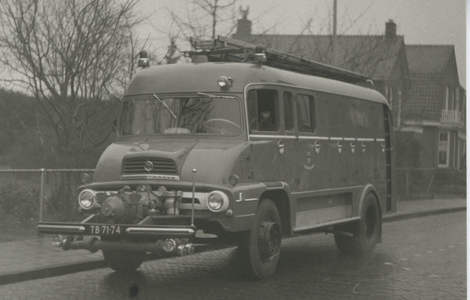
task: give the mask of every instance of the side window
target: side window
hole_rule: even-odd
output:
[[[307,132],[311,133],[315,131],[316,123],[315,105],[313,96],[307,95],[299,94],[296,96],[297,108],[297,118],[298,128],[300,132]]]
[[[354,119],[354,103],[351,103],[350,99],[342,97],[340,103],[339,102],[340,110],[340,114],[342,130],[342,136],[345,137],[356,137],[356,125]]]
[[[372,103],[372,102],[367,104],[367,109],[369,128],[371,137],[378,138],[383,138],[384,136],[384,126],[383,113],[383,109],[379,103]]]
[[[247,103],[248,107],[249,127],[250,131],[279,131],[279,116],[278,93],[276,90],[262,89],[254,89],[249,91],[248,92],[248,96]]]
[[[283,95],[284,115],[285,130],[290,131],[294,130],[294,105],[292,93],[288,92],[284,92]]]
[[[327,104],[328,131],[328,135],[331,137],[342,137],[342,129],[341,106],[341,102],[339,99],[335,98],[331,97],[333,98],[328,99],[326,104]]]
[[[369,113],[367,109],[367,105],[362,101],[358,100],[354,100],[351,111],[351,117],[356,126],[356,129],[357,137],[362,138],[370,137],[370,129],[369,131],[370,126]]]

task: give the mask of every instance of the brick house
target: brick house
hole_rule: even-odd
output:
[[[411,78],[411,93],[404,110],[402,131],[404,137],[408,132],[408,140],[414,140],[414,144],[420,145],[417,165],[422,168],[437,169],[442,173],[452,171],[465,171],[466,165],[465,157],[466,147],[466,99],[465,90],[460,86],[455,55],[454,46],[448,45],[406,45],[406,50]]]

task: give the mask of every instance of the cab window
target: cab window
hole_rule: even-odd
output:
[[[280,113],[279,115],[278,93],[276,90],[264,89],[254,89],[249,91],[248,92],[247,99],[249,123],[250,132],[255,131],[270,131],[274,132],[279,130],[279,121]]]

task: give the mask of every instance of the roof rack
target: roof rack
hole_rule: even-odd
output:
[[[280,52],[266,47],[226,37],[219,36],[215,39],[207,40],[200,40],[192,38],[190,40],[192,46],[195,50],[185,52],[185,54],[193,59],[193,61],[198,61],[201,56],[206,57],[208,61],[251,62],[257,62],[272,67],[301,73],[311,75],[323,77],[351,83],[364,83],[370,79],[367,76],[310,60],[305,59],[289,54]]]

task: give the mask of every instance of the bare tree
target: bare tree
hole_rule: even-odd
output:
[[[0,63],[16,76],[7,80],[21,88],[28,90],[40,105],[40,116],[37,121],[37,130],[55,153],[58,159],[58,164],[66,167],[79,166],[86,158],[85,152],[103,143],[111,133],[111,124],[106,131],[101,127],[90,127],[91,123],[102,126],[102,120],[93,119],[99,111],[103,115],[103,109],[109,109],[109,101],[122,91],[122,87],[130,80],[134,67],[133,62],[135,46],[138,42],[131,33],[138,22],[134,12],[136,0],[115,1],[111,0],[72,0],[68,1],[54,0],[47,1],[33,0],[0,0]]]
[[[228,36],[230,34],[234,31],[236,24],[236,4],[238,0],[192,0],[191,2],[187,3],[182,15],[180,10],[175,10],[167,9],[171,16],[173,21],[181,33],[181,37],[187,40],[191,37],[202,38],[215,38],[217,34]]]

